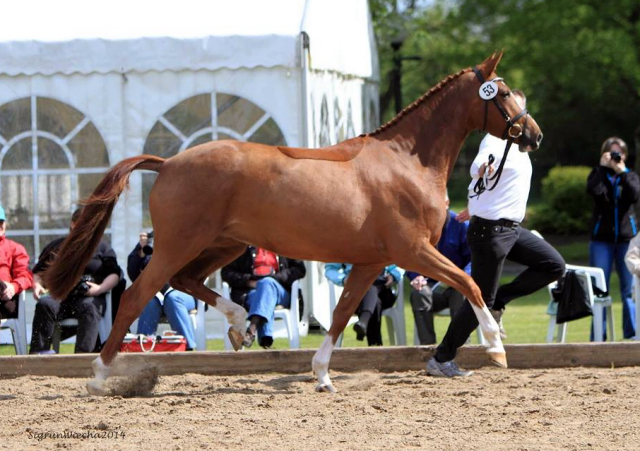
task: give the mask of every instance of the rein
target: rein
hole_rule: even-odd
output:
[[[483,177],[479,178],[473,188],[474,195],[468,196],[471,198],[478,197],[487,190],[491,191],[496,187],[499,181],[511,146],[514,140],[522,135],[523,131],[526,126],[528,118],[528,112],[525,107],[512,119],[502,105],[497,100],[497,91],[493,92],[493,86],[489,84],[485,87],[489,90],[485,94],[494,96],[487,99],[483,98],[485,103],[484,114],[483,127],[481,132],[485,132],[486,128],[489,101],[491,100],[506,121],[506,127],[502,135],[502,140],[507,139],[507,143],[499,166],[495,174],[491,178],[488,174],[488,168],[495,160],[494,154],[489,155],[487,168]],[[473,70],[476,76],[481,83],[483,88],[485,84],[485,80],[482,74],[478,68],[474,66]],[[525,116],[524,126],[515,123],[523,116]],[[495,83],[504,79],[497,77],[487,83]],[[493,181],[495,182],[488,188],[488,184]],[[512,129],[516,129],[516,133],[512,133]]]

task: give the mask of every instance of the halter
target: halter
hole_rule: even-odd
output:
[[[485,176],[480,178],[473,187],[474,194],[469,198],[479,197],[482,193],[488,189],[490,191],[496,187],[499,181],[511,146],[514,140],[521,136],[526,126],[529,114],[525,107],[515,117],[511,118],[502,105],[497,100],[497,95],[489,99],[483,99],[485,103],[482,133],[486,130],[489,101],[492,101],[506,122],[506,127],[502,135],[502,139],[507,141],[506,147],[500,164],[495,174],[489,178],[487,170]],[[473,70],[480,83],[484,84],[485,80],[482,74],[478,68],[474,66]],[[490,153],[488,161],[488,167],[495,161],[494,155]],[[523,116],[525,116],[524,127],[516,123]],[[489,81],[494,82],[502,81],[502,78],[497,77]],[[487,188],[489,182],[495,180],[491,187]]]

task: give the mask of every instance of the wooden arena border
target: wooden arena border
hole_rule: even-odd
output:
[[[143,361],[158,366],[160,375],[172,375],[190,373],[217,375],[236,375],[258,373],[311,373],[311,358],[316,349],[297,350],[246,351],[240,352],[185,352],[179,353],[121,354],[118,358],[133,364]],[[531,368],[555,368],[585,366],[602,367],[640,366],[640,342],[621,342],[616,343],[558,344],[530,344],[505,346],[510,368],[520,369]],[[334,351],[331,362],[331,370],[350,372],[365,370],[375,370],[383,372],[423,370],[426,360],[433,354],[434,346],[411,347],[342,348]],[[70,377],[92,377],[91,361],[96,358],[95,354],[43,356],[0,356],[0,378],[23,376],[28,375]],[[460,350],[457,361],[462,367],[475,368],[489,365],[484,349],[479,346],[466,346]]]

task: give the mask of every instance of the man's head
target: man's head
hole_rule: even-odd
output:
[[[601,155],[608,152],[612,154],[612,160],[617,152],[620,159],[626,160],[628,153],[628,149],[626,144],[621,138],[613,136],[607,139],[603,143],[601,149]],[[617,161],[620,161],[619,158]]]
[[[6,232],[6,218],[4,209],[0,204],[0,236],[4,236]]]

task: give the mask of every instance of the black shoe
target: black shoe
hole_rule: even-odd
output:
[[[353,328],[356,333],[356,339],[359,341],[363,341],[366,335],[367,331],[367,327],[363,322],[359,321],[355,323]]]
[[[260,339],[260,346],[261,346],[265,349],[271,348],[271,347],[273,344],[273,337],[269,336],[265,336]]]

